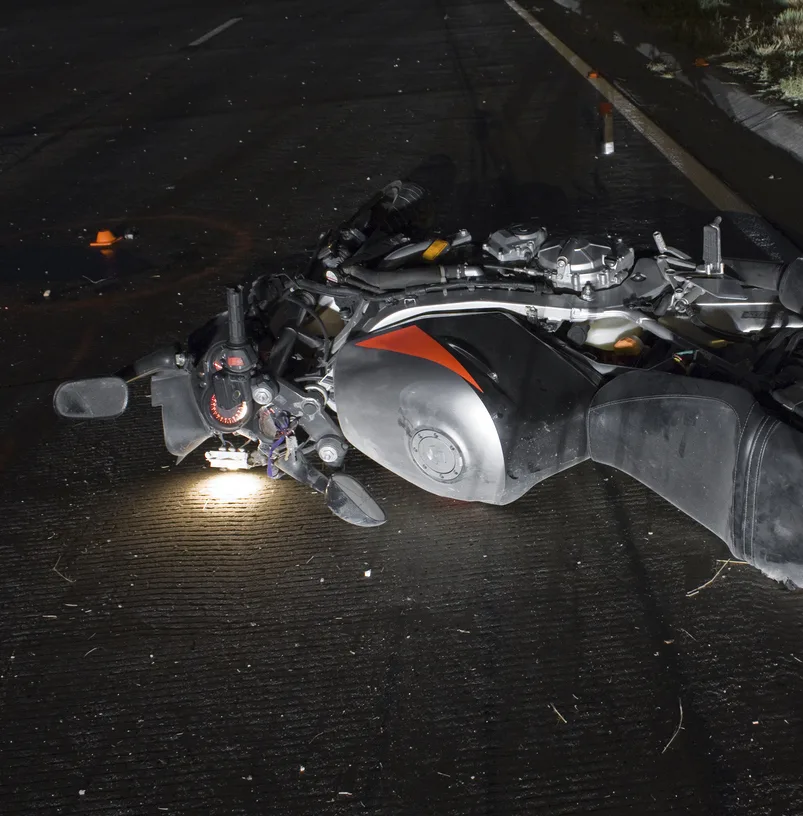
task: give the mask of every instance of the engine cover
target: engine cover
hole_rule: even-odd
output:
[[[539,266],[545,271],[555,287],[561,289],[567,289],[584,294],[590,299],[596,289],[606,289],[621,284],[633,266],[635,257],[632,248],[619,245],[615,250],[609,246],[574,237],[562,242],[551,243],[539,249],[536,260]]]
[[[431,492],[456,499],[501,504],[513,501],[540,481],[586,458],[585,410],[597,388],[597,376],[578,367],[553,346],[507,315],[489,313],[434,317],[350,342],[337,355],[335,365],[335,401],[343,434],[352,445],[394,473]]]
[[[505,229],[499,230],[490,235],[487,242],[483,245],[483,249],[502,263],[529,263],[535,256],[538,250],[547,238],[547,230],[530,224],[517,224]]]

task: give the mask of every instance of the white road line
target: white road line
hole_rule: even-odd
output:
[[[644,136],[720,211],[750,215],[758,215],[755,211],[725,184],[721,181],[652,121],[609,82],[601,77],[591,79],[588,75],[593,69],[527,11],[515,0],[505,0],[508,6],[527,22],[539,35],[591,84]]]
[[[233,18],[213,29],[201,37],[190,43],[188,47],[196,47],[206,42],[217,35],[221,33],[242,20],[244,18],[239,17]]]

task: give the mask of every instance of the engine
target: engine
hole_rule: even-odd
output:
[[[607,289],[621,284],[633,268],[635,257],[633,249],[619,241],[612,247],[573,237],[561,243],[557,242],[540,248],[536,257],[537,263],[546,273],[556,289],[567,289],[578,293],[585,299],[592,300],[596,290]]]
[[[611,246],[576,237],[548,243],[546,229],[524,224],[518,224],[508,228],[494,232],[483,246],[484,250],[503,264],[511,265],[521,272],[548,279],[555,289],[573,291],[588,300],[593,299],[595,291],[606,289],[620,285],[634,267],[635,253],[619,239]]]

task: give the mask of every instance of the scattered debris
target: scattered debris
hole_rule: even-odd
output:
[[[677,736],[680,731],[682,727],[683,721],[683,713],[682,702],[680,698],[678,698],[679,710],[679,720],[678,725],[675,731],[669,741],[663,749],[662,754],[665,753]]]
[[[366,578],[370,578],[372,573],[372,570],[370,569],[366,570],[365,569],[364,576]]]
[[[697,594],[702,590],[711,585],[728,565],[732,563],[731,559],[726,559],[722,565],[712,578],[700,586],[686,593],[687,597],[691,597]]]
[[[89,656],[92,653],[97,650],[98,647],[94,647],[94,648],[89,650],[84,656],[85,657]]]
[[[564,724],[567,724],[567,721],[557,709],[554,704],[550,703],[550,706],[554,712],[558,717]]]
[[[75,579],[71,579],[58,570],[58,567],[61,557],[60,555],[56,563],[52,569],[55,573],[61,577],[66,581],[70,583],[75,583]]]
[[[111,246],[122,239],[114,234],[111,230],[102,230],[97,232],[96,239],[94,242],[90,242],[90,246],[93,247],[106,248]]]
[[[51,294],[51,290],[49,289],[48,289],[43,292],[43,297],[45,298],[49,298]]]
[[[686,630],[680,627],[680,631],[687,635],[691,639],[696,642],[698,640]]]

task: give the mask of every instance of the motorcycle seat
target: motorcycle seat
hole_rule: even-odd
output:
[[[803,587],[803,434],[765,410],[748,391],[734,385],[655,372],[635,371],[614,379],[597,391],[587,414],[588,452],[592,460],[618,469],[643,483],[725,541],[735,558],[749,562],[773,578]]]

